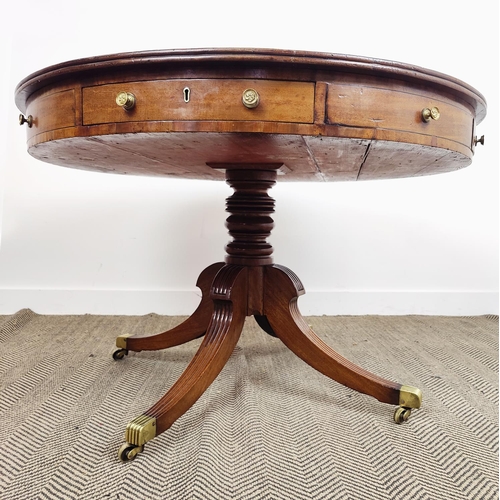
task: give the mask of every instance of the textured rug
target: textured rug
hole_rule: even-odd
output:
[[[423,389],[423,408],[414,411],[409,421],[399,426],[392,421],[394,408],[344,387],[314,371],[284,347],[280,341],[263,333],[249,317],[240,341],[226,367],[199,401],[167,431],[150,442],[133,462],[121,463],[116,452],[123,443],[125,425],[153,404],[174,383],[192,357],[200,340],[164,351],[132,353],[122,361],[113,362],[114,338],[123,333],[156,333],[178,324],[182,318],[156,316],[47,316],[23,310],[12,316],[0,316],[0,496],[1,500],[70,499],[156,500],[209,499],[345,499],[356,500],[389,499],[498,499],[498,317],[436,317],[416,316],[394,317],[312,317],[307,320],[327,343],[352,361],[381,376]]]

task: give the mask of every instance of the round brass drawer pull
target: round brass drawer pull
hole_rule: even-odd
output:
[[[428,122],[432,119],[433,120],[438,120],[440,117],[440,113],[438,108],[436,107],[432,107],[434,108],[424,108],[422,111],[422,117],[423,121]]]
[[[116,104],[126,110],[130,110],[133,109],[136,103],[136,98],[134,94],[129,92],[119,92],[116,97]]]
[[[242,101],[245,107],[249,108],[250,109],[256,108],[259,104],[260,100],[260,97],[257,91],[253,89],[250,88],[245,90],[244,91],[242,95]]]
[[[477,146],[479,144],[484,145],[484,135],[482,135],[479,139],[476,135],[474,138],[474,145]]]
[[[27,123],[28,127],[31,128],[33,124],[33,119],[32,115],[28,115],[28,117],[26,117],[22,114],[20,114],[19,117],[19,124],[22,125],[25,123]]]

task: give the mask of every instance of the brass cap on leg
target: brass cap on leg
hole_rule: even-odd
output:
[[[127,426],[125,434],[125,440],[129,443],[138,446],[143,446],[147,442],[153,439],[156,435],[156,418],[146,415],[141,415],[130,422]]]
[[[116,339],[116,346],[123,349],[127,349],[127,338],[132,336],[134,334],[125,334],[118,336]]]
[[[408,386],[402,386],[400,389],[399,402],[400,406],[406,408],[420,408],[422,401],[422,391],[416,387]]]

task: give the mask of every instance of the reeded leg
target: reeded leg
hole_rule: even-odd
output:
[[[181,376],[166,394],[153,406],[143,414],[128,424],[125,437],[127,442],[119,451],[120,460],[131,460],[142,450],[144,444],[167,429],[196,402],[221,371],[233,351],[241,333],[246,315],[247,301],[247,268],[227,264],[216,276],[211,288],[210,297],[213,302],[213,313],[203,341],[194,357]]]
[[[115,360],[121,359],[128,351],[157,350],[168,348],[188,342],[203,335],[207,329],[213,309],[213,303],[210,297],[210,289],[212,282],[220,269],[224,266],[224,263],[217,263],[210,266],[203,271],[198,278],[197,285],[202,290],[202,298],[198,307],[192,315],[182,323],[170,330],[155,335],[144,337],[131,336],[126,334],[118,337],[115,344],[120,348],[113,355]]]
[[[306,323],[299,311],[297,304],[298,297],[304,293],[303,286],[297,276],[285,267],[277,266],[267,266],[265,270],[264,287],[264,312],[272,329],[285,345],[308,364],[325,375],[338,382],[359,392],[367,394],[382,402],[391,404],[400,405],[406,409],[420,407],[421,394],[418,389],[402,385],[377,376],[361,368],[338,354],[317,336]],[[400,415],[399,419],[404,422],[410,413],[406,412],[405,417]]]

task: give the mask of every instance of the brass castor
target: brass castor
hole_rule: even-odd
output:
[[[120,447],[118,451],[118,456],[121,461],[125,462],[134,460],[138,453],[142,452],[144,447],[128,443],[126,443]]]
[[[411,408],[399,407],[395,410],[394,416],[394,420],[397,424],[401,424],[407,421],[411,414]]]
[[[116,361],[123,359],[127,354],[128,356],[128,350],[126,349],[119,349],[115,351],[114,352],[112,355],[113,359]]]

